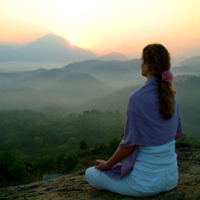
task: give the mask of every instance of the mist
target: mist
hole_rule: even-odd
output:
[[[62,62],[55,63],[49,62],[51,63],[37,62],[20,62],[12,61],[8,61],[6,62],[0,62],[0,72],[14,72],[27,71],[34,70],[42,68],[47,69],[60,68],[70,63]]]

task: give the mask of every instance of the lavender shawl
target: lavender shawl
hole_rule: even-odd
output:
[[[117,179],[123,178],[125,176],[132,170],[138,154],[140,145],[148,146],[152,146],[163,145],[168,143],[173,140],[178,138],[183,135],[183,130],[181,122],[178,103],[175,97],[175,111],[171,119],[167,120],[164,120],[161,115],[159,110],[160,106],[160,100],[158,94],[158,78],[149,78],[146,82],[142,87],[137,90],[130,96],[127,109],[127,118],[125,127],[124,136],[119,146],[124,147],[135,145],[134,151],[124,159],[123,164],[121,163],[116,164],[111,170],[104,170],[103,173],[104,173],[112,178]]]

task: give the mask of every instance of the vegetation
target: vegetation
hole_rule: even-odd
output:
[[[5,187],[5,186],[21,184],[26,183],[27,174],[26,170],[26,166],[25,162],[24,162],[15,156],[11,153],[9,152],[5,152],[7,153],[1,153],[0,156],[0,187]]]
[[[85,111],[81,114],[71,114],[68,116],[54,115],[28,110],[13,110],[11,111],[0,111],[0,187],[22,184],[40,180],[43,174],[56,173],[65,173],[94,165],[95,159],[100,158],[107,159],[113,154],[121,141],[124,130],[125,116],[118,111],[114,112],[109,111],[103,112],[97,110]],[[186,136],[181,139],[178,142],[190,145],[200,145],[200,141]]]
[[[36,180],[44,174],[47,173],[66,173],[72,170],[92,165],[95,159],[93,155],[105,156],[110,156],[113,151],[118,146],[123,134],[123,129],[125,121],[125,117],[117,111],[118,112],[103,112],[95,110],[88,111],[84,111],[83,114],[71,114],[68,116],[53,115],[27,110],[14,110],[12,111],[0,111],[0,168],[2,169],[0,173],[1,187],[9,185],[15,185]],[[27,170],[27,166],[30,166],[31,170]],[[18,171],[20,171],[20,177]]]

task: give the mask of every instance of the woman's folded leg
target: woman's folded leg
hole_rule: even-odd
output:
[[[130,184],[127,178],[119,179],[113,179],[103,173],[102,171],[95,169],[95,167],[91,167],[87,169],[85,174],[86,180],[87,180],[89,184],[98,189],[112,191],[110,192],[117,193],[122,195],[133,196],[142,196],[142,194],[141,193],[136,191],[137,190],[133,190],[133,187],[130,187]]]

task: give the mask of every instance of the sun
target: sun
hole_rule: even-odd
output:
[[[76,42],[72,41],[70,42],[73,47],[75,44],[75,43]]]

